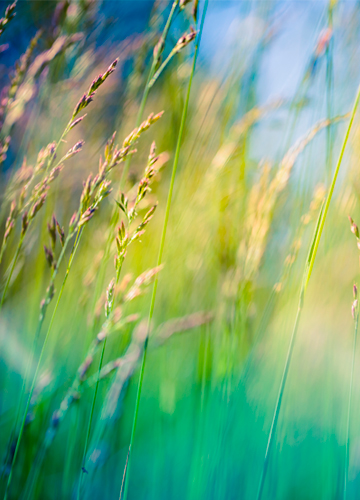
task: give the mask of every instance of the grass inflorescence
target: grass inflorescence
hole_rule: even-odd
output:
[[[145,2],[141,14],[122,2],[112,4],[110,17],[107,2],[85,0],[80,2],[16,2],[1,6],[0,133],[0,498],[29,500],[53,498],[157,499],[254,498],[357,498],[359,466],[356,418],[359,402],[357,337],[359,312],[355,265],[360,239],[358,225],[349,217],[357,248],[343,221],[348,212],[358,220],[359,105],[357,31],[359,25],[358,6],[331,1],[321,6],[311,1],[296,8],[291,1],[283,11],[277,2],[229,3],[187,0]],[[349,292],[353,290],[351,321]]]

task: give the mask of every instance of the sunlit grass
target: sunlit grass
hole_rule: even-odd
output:
[[[358,360],[350,311],[352,286],[357,277],[358,250],[348,230],[347,215],[358,219],[358,116],[350,108],[358,84],[356,36],[358,7],[331,4],[313,8],[320,15],[302,38],[301,59],[297,60],[296,30],[301,16],[311,13],[312,5],[281,11],[275,2],[246,4],[237,12],[234,6],[178,1],[153,4],[145,32],[115,44],[116,24],[104,18],[100,3],[59,4],[50,24],[38,33],[13,83],[10,101],[4,101],[4,124],[0,134],[2,171],[0,299],[0,448],[2,455],[0,497],[9,499],[62,498],[190,498],[356,498],[360,466],[355,416],[359,408]],[[268,65],[284,65],[282,48],[293,52],[297,77],[290,76],[292,95],[285,84],[269,97],[267,87],[273,85]],[[1,44],[15,37],[16,20],[8,13]],[[231,13],[225,30],[213,22]],[[41,183],[57,164],[56,178]],[[102,78],[116,58],[116,70]],[[290,338],[298,309],[295,334]],[[21,17],[21,2],[14,8]],[[200,43],[201,21],[205,29]]]

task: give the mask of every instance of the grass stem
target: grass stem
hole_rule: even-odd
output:
[[[200,25],[200,29],[196,41],[192,68],[188,84],[177,141],[167,201],[163,226],[157,263],[157,267],[161,265],[166,236],[172,198],[176,175],[180,154],[180,152],[187,114],[191,89],[201,38],[208,2],[208,0],[205,1]],[[152,321],[155,304],[156,295],[158,283],[158,279],[156,275],[153,286],[148,319],[148,331],[144,346],[136,397],[131,435],[123,476],[123,481],[119,497],[120,499],[127,500],[131,462],[132,457],[131,453],[134,440],[139,409],[146,360],[150,326]]]
[[[14,466],[18,453],[22,437],[31,400],[35,387],[41,363],[49,336],[50,328],[49,327],[44,339],[30,389],[22,419],[13,457],[11,464],[7,483],[4,496],[4,500],[8,499],[8,493],[12,478]],[[60,253],[56,267],[52,274],[45,301],[49,298],[50,292],[58,272],[59,267],[63,259],[68,244],[72,236],[68,236]],[[34,346],[37,343],[45,317],[45,312],[41,312],[34,340]],[[28,362],[27,372],[30,371],[31,365],[32,363]],[[24,378],[25,384],[28,377],[28,373],[26,373]],[[35,354],[32,350],[32,356]],[[24,391],[26,387],[23,385]]]
[[[343,142],[330,187],[325,201],[319,215],[317,226],[310,245],[308,257],[305,266],[299,300],[299,304],[293,330],[291,337],[279,390],[268,438],[257,495],[257,500],[262,498],[270,454],[277,426],[279,414],[291,360],[292,354],[300,319],[306,291],[311,275],[322,233],[332,197],[342,161],[359,102],[360,96],[360,85],[357,92],[350,119]]]
[[[101,263],[95,288],[94,301],[93,310],[99,297],[100,291],[103,289],[105,276],[105,269],[109,258],[111,245],[115,228],[118,221],[119,215],[115,206],[110,220],[110,224],[103,258]],[[135,124],[135,128],[139,127],[143,116],[149,93],[151,88],[150,83],[155,73],[158,62],[158,57],[153,56],[152,62],[142,96],[140,105]],[[179,0],[174,0],[166,23],[159,42],[165,43]],[[121,175],[117,197],[120,195],[122,190],[130,168],[131,157],[128,157],[125,162],[123,171]]]

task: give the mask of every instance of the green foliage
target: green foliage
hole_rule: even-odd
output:
[[[341,8],[331,1],[323,21],[291,102],[275,99],[262,102],[260,88],[268,53],[277,41],[277,17],[272,17],[272,2],[250,4],[253,16],[240,18],[244,23],[261,21],[250,37],[252,45],[227,48],[230,70],[214,74],[198,54],[202,29],[221,46],[226,36],[208,32],[218,8],[214,3],[191,1],[155,2],[146,32],[117,44],[95,38],[107,24],[101,13],[101,2],[60,2],[45,11],[48,18],[16,65],[0,104],[0,161],[2,165],[0,280],[0,497],[9,499],[100,498],[154,499],[257,498],[357,498],[359,465],[356,420],[359,401],[357,338],[358,318],[357,287],[352,300],[351,287],[357,276],[358,249],[347,227],[347,215],[359,220],[357,99],[351,116],[347,115],[351,103],[337,98],[333,64],[344,21]],[[22,2],[8,8],[0,23],[3,44],[24,7]],[[351,32],[347,43],[337,49],[358,62]],[[350,217],[351,230],[359,241],[358,227]],[[356,26],[358,10],[347,7]],[[30,7],[38,13],[38,1]]]

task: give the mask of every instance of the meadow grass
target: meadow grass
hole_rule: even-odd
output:
[[[0,279],[0,448],[2,455],[0,496],[7,499],[64,498],[295,498],[357,498],[358,444],[355,416],[359,408],[356,342],[358,323],[357,296],[353,300],[353,323],[349,315],[349,291],[354,279],[354,246],[343,222],[349,212],[357,219],[358,93],[351,114],[347,96],[353,94],[358,60],[356,46],[357,8],[332,2],[299,8],[302,15],[317,12],[301,51],[303,59],[296,62],[291,94],[274,95],[272,68],[284,36],[291,52],[299,17],[294,26],[275,3],[219,6],[216,2],[176,0],[151,4],[148,26],[119,43],[116,34],[127,29],[125,9],[117,24],[106,15],[107,3],[83,1],[79,3],[59,2],[42,11],[37,3],[4,5],[0,25],[1,43],[12,42],[23,16],[38,16],[46,22],[28,35],[28,45],[14,70],[1,77],[4,84],[0,106],[0,161],[2,168]],[[217,28],[224,12],[231,16],[231,29]]]
[[[173,192],[179,159],[180,151],[187,115],[191,89],[203,27],[205,19],[208,1],[206,0],[204,6],[200,24],[199,32],[195,40],[195,48],[192,67],[184,103],[184,107],[182,113],[180,127],[178,135],[175,153],[166,206],[165,215],[161,236],[157,263],[157,267],[162,265],[163,254],[170,211]],[[131,454],[136,428],[142,388],[146,360],[150,329],[153,318],[158,280],[156,275],[154,282],[150,304],[146,339],[145,340],[138,384],[130,441],[123,474],[123,483],[120,490],[120,494],[119,498],[127,499],[131,461]],[[168,62],[172,56],[172,51],[158,71],[159,72]],[[187,43],[184,38],[179,40],[181,44]],[[155,75],[150,81],[149,85],[154,83]],[[124,494],[121,493],[124,486]]]

